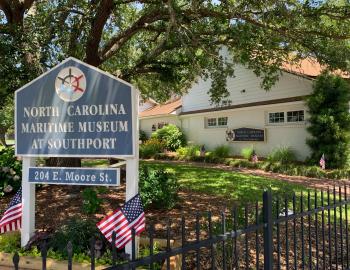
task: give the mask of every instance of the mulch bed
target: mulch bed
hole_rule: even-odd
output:
[[[111,188],[108,193],[100,195],[103,200],[99,213],[95,215],[88,215],[83,212],[82,208],[83,202],[82,193],[83,187],[59,185],[45,185],[37,188],[36,195],[36,229],[52,231],[61,226],[70,218],[74,218],[92,219],[97,222],[102,219],[105,215],[113,211],[123,204],[125,197],[125,183],[120,186]],[[179,203],[174,209],[168,210],[146,210],[146,225],[154,224],[156,237],[165,237],[166,233],[166,225],[170,217],[171,225],[172,235],[180,235],[181,216],[186,216],[186,226],[192,226],[195,222],[195,216],[197,211],[204,213],[212,211],[214,220],[219,218],[220,213],[227,207],[231,207],[233,205],[225,205],[227,199],[200,193],[196,193],[192,191],[181,190],[179,193]],[[0,204],[1,214],[11,199],[11,196],[7,196],[1,199]]]
[[[39,230],[53,230],[60,227],[70,218],[74,217],[88,219],[92,219],[97,222],[102,219],[105,215],[113,211],[123,204],[125,197],[125,182],[121,186],[110,188],[108,193],[100,196],[104,200],[98,215],[87,215],[82,211],[83,200],[81,195],[84,187],[59,185],[51,185],[37,186],[36,199],[36,228]],[[223,197],[210,195],[182,189],[179,193],[179,204],[174,209],[168,210],[147,210],[146,213],[147,226],[154,224],[156,237],[166,237],[166,225],[169,218],[171,221],[172,236],[181,236],[181,217],[186,216],[186,228],[193,232],[196,219],[196,212],[203,213],[201,223],[205,222],[204,217],[208,210],[212,212],[214,221],[219,220],[221,212],[232,208],[234,202],[230,201]],[[313,188],[326,188],[334,184],[339,185],[345,183],[349,185],[350,181],[344,181],[324,179],[316,179],[304,177],[287,176],[274,173],[265,172],[261,170],[237,169],[225,165],[189,162],[185,163],[200,167],[208,167],[231,171],[238,171],[242,173],[274,178],[284,181],[301,184]],[[11,199],[11,195],[0,199],[0,213],[1,215]]]

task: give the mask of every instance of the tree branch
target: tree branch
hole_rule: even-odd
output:
[[[144,30],[149,28],[148,24],[164,19],[168,18],[168,15],[160,12],[160,10],[155,10],[143,16],[142,16],[136,21],[130,27],[111,38],[106,44],[100,53],[102,61],[105,61],[117,52],[129,39],[141,30]]]
[[[96,66],[100,65],[102,61],[98,53],[99,46],[102,36],[103,29],[105,25],[107,20],[111,14],[113,9],[114,3],[113,5],[113,0],[101,0],[96,13],[91,23],[91,28],[87,42],[86,47],[86,57],[85,61],[90,64]]]

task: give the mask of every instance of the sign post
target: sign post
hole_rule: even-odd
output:
[[[126,160],[126,201],[138,193],[138,92],[133,86],[98,69],[74,58],[69,58],[15,92],[15,145],[16,155],[23,158],[22,195],[23,210],[22,221],[22,232],[21,245],[25,246],[35,231],[35,183],[93,185],[118,185],[120,173],[115,169],[73,168],[35,168],[35,157],[117,158]],[[127,245],[127,252],[131,255],[131,249]]]
[[[35,165],[36,158],[24,157],[22,161],[22,216],[22,220],[21,227],[22,225],[21,238],[21,246],[24,247],[28,242],[33,235],[35,231],[35,185],[30,184],[28,180],[29,178],[29,167]]]

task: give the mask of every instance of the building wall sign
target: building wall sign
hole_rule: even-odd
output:
[[[16,155],[21,156],[77,156],[81,157],[98,156],[108,157],[113,156],[134,156],[133,141],[133,130],[132,86],[119,80],[103,72],[73,58],[69,59],[20,89],[16,93]]]
[[[227,129],[226,132],[226,141],[230,142],[234,142],[255,141],[265,141],[265,129],[242,128],[241,128],[237,128],[239,129]]]

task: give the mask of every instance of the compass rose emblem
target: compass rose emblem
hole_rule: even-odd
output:
[[[75,67],[68,67],[61,70],[58,74],[56,78],[55,85],[56,92],[59,97],[63,100],[67,102],[72,102],[77,100],[82,97],[85,91],[86,87],[86,78],[83,72],[79,69]]]

